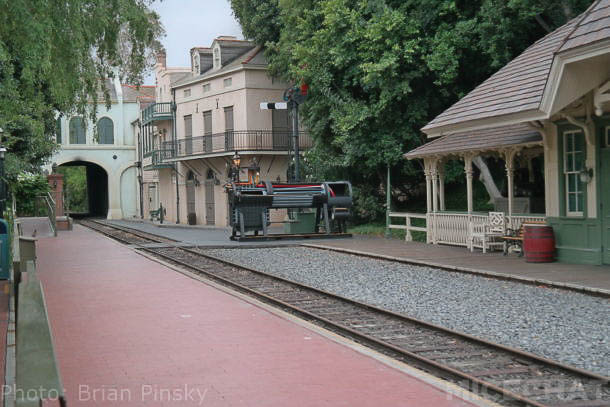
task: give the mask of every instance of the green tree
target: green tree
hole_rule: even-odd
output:
[[[76,113],[92,116],[95,112],[87,107],[101,99],[109,103],[109,97],[99,78],[113,77],[117,72],[125,82],[141,83],[144,70],[150,63],[150,56],[158,46],[158,39],[163,32],[158,16],[147,8],[151,0],[75,0],[57,1],[35,0],[0,0],[0,115],[0,127],[4,132],[2,143],[9,151],[7,159],[7,177],[14,180],[20,171],[38,169],[56,147],[53,141],[56,115]]]
[[[88,199],[87,190],[86,167],[82,166],[59,166],[56,171],[64,175],[64,188],[66,197],[69,204],[69,211],[72,213],[84,213],[88,212]]]
[[[405,161],[400,155],[425,141],[420,128],[547,32],[585,9],[589,0],[262,0],[232,0],[233,9],[246,34],[265,46],[272,74],[294,83],[306,82],[310,85],[309,98],[302,108],[302,119],[315,140],[315,146],[307,156],[309,167],[317,178],[345,178],[351,180],[359,192],[356,198],[364,217],[374,217],[382,212],[386,166],[391,164],[394,186],[408,197],[422,193],[421,163]],[[461,180],[460,171],[449,170],[449,174]]]

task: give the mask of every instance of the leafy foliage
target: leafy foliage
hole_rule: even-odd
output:
[[[23,173],[18,176],[16,180],[11,186],[11,192],[16,199],[17,207],[17,214],[20,216],[36,216],[39,209],[38,206],[40,202],[38,198],[49,191],[49,186],[46,177],[42,175],[29,173]]]
[[[87,184],[86,173],[86,167],[82,166],[59,166],[56,171],[64,175],[64,185],[65,195],[68,202],[69,208],[68,208],[71,213],[88,213],[88,206]]]
[[[383,212],[385,172],[388,163],[392,168],[393,186],[409,199],[422,199],[420,185],[423,180],[421,163],[402,160],[402,154],[421,144],[424,139],[419,129],[542,36],[585,9],[591,0],[260,0],[232,0],[232,7],[247,36],[266,46],[272,74],[295,83],[303,81],[309,84],[309,98],[301,110],[304,123],[315,140],[315,147],[307,155],[310,176],[316,178],[347,178],[355,184],[361,196],[356,198],[363,216],[373,219]],[[458,164],[449,168],[450,178],[461,181]],[[371,196],[379,210],[372,210]]]
[[[118,73],[126,82],[141,83],[144,71],[150,61],[150,55],[158,46],[158,38],[163,32],[157,15],[148,9],[149,0],[75,0],[59,1],[31,0],[0,0],[2,11],[0,18],[0,128],[4,129],[3,145],[8,148],[7,178],[15,180],[18,173],[25,170],[37,170],[56,147],[52,139],[56,113],[69,114],[77,112],[83,115],[95,115],[94,109],[87,109],[90,102],[95,103],[103,97],[109,105],[108,95],[100,79],[113,76]]]

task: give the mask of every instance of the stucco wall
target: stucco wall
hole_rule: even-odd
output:
[[[137,185],[137,171],[130,171],[123,182],[122,178],[123,172],[134,164],[137,159],[136,148],[136,137],[131,123],[139,117],[139,103],[112,103],[108,110],[104,104],[100,103],[97,108],[97,116],[98,120],[104,117],[110,118],[113,122],[114,144],[98,144],[94,138],[94,129],[96,124],[89,120],[86,123],[86,144],[69,144],[69,121],[71,117],[61,117],[61,148],[56,154],[52,156],[47,169],[54,163],[59,165],[75,161],[91,162],[100,166],[105,170],[109,177],[108,188],[109,210],[107,215],[108,219],[120,219],[124,217],[131,217],[138,212],[139,198],[139,193]]]

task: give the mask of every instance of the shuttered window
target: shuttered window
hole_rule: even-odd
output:
[[[113,121],[107,117],[103,117],[98,121],[97,125],[97,129],[99,144],[114,144],[114,128]]]

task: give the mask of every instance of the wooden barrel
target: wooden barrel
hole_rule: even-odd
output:
[[[553,262],[555,259],[555,242],[553,229],[551,226],[531,224],[525,224],[524,227],[523,246],[526,262],[533,263],[542,263]]]

